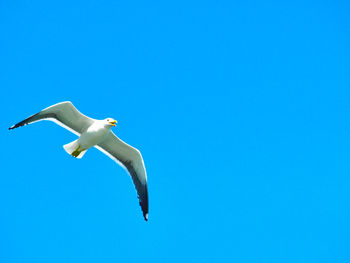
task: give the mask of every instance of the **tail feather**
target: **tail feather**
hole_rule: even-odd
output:
[[[87,150],[80,147],[78,143],[78,140],[76,140],[74,141],[63,146],[63,147],[68,154],[72,155],[72,156],[77,158],[80,159],[83,157]]]

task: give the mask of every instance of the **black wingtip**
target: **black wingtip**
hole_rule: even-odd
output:
[[[148,221],[148,213],[143,215],[145,216],[144,217],[145,221]]]
[[[21,121],[20,123],[18,123],[8,128],[8,130],[11,130],[25,125],[24,123],[23,125]]]
[[[36,113],[38,114],[35,114],[18,123],[14,125],[7,129],[11,130],[19,127],[20,127],[24,126],[38,120],[39,119],[31,119],[34,117],[38,115],[40,113]]]
[[[11,130],[22,126],[24,125],[20,125],[18,124],[20,123],[16,124],[8,128],[8,130]]]

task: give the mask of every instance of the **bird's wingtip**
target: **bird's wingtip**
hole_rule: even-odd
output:
[[[148,213],[144,215],[145,221],[148,221]]]

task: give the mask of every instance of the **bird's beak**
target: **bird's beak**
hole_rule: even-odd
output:
[[[116,126],[117,121],[116,120],[112,120],[114,121],[109,122],[112,126]]]

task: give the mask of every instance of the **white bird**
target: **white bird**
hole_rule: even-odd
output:
[[[130,174],[137,190],[139,200],[145,220],[148,221],[148,201],[147,178],[144,162],[140,152],[136,149],[121,140],[111,131],[111,127],[116,126],[117,121],[111,118],[100,120],[93,119],[82,114],[75,108],[70,101],[59,103],[49,107],[10,127],[9,130],[42,120],[50,120],[67,129],[80,137],[76,140],[63,146],[67,153],[77,158],[82,158],[85,153],[89,148],[94,147],[101,151],[126,169]]]

